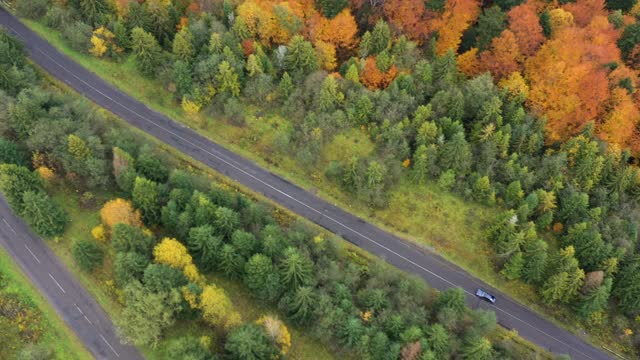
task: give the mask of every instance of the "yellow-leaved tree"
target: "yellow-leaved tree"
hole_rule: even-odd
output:
[[[125,200],[121,198],[117,198],[107,202],[100,211],[102,223],[110,229],[118,223],[123,223],[128,225],[141,227],[142,225],[141,216],[139,211],[134,209],[130,201]]]
[[[154,261],[157,263],[163,264],[182,271],[187,278],[192,282],[200,285],[204,280],[200,274],[196,266],[193,264],[191,255],[189,255],[187,248],[177,240],[173,238],[165,238],[153,249]]]
[[[242,323],[240,314],[235,310],[230,300],[223,289],[219,288],[214,285],[206,285],[203,289],[200,299],[200,307],[204,320],[208,323],[214,326],[220,326],[228,330]]]
[[[115,36],[110,30],[103,26],[102,26],[93,31],[93,34],[91,38],[91,42],[92,46],[88,51],[94,56],[99,58],[103,56],[110,50],[110,55],[122,53],[123,49],[117,46],[115,42]]]
[[[182,270],[187,266],[192,264],[192,258],[189,254],[185,246],[174,238],[165,238],[153,249],[154,261],[157,263],[164,264],[176,269]]]
[[[526,99],[529,93],[529,88],[525,80],[519,71],[516,71],[511,73],[508,77],[502,79],[499,83],[499,87],[506,90],[509,94],[511,96],[515,97],[522,96]]]

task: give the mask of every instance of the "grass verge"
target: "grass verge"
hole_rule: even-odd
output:
[[[0,247],[0,274],[5,285],[0,291],[4,295],[14,295],[26,303],[38,309],[42,316],[39,327],[43,332],[37,343],[53,350],[54,358],[62,360],[72,359],[77,360],[91,359],[93,358],[73,332],[51,306],[46,299],[34,286],[25,274],[20,270],[6,250]],[[26,344],[22,342],[14,342],[9,332],[0,335],[4,339],[0,340],[3,345],[0,351],[0,358],[14,358],[16,354]]]

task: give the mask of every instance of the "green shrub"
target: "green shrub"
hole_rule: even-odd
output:
[[[95,241],[89,240],[77,240],[72,245],[72,254],[76,262],[83,271],[91,271],[103,264],[104,252]]]

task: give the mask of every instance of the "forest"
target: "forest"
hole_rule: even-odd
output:
[[[290,158],[302,169],[313,170],[356,200],[376,209],[388,206],[389,194],[406,182],[435,185],[438,189],[495,209],[499,214],[485,233],[492,249],[491,261],[503,278],[532,286],[545,306],[571,312],[590,332],[611,331],[614,340],[630,354],[637,354],[640,342],[640,262],[638,239],[640,176],[637,166],[639,113],[637,83],[640,49],[640,5],[634,0],[521,1],[419,0],[178,1],[16,0],[16,10],[21,16],[39,20],[60,33],[74,50],[115,63],[132,57],[139,75],[156,80],[170,92],[184,113],[195,118],[220,117],[239,129],[273,112],[283,117],[260,150]],[[335,150],[349,154],[326,160],[325,155],[339,138],[356,131],[373,145],[370,151]],[[4,78],[8,95],[15,96],[25,75],[7,65]],[[158,223],[166,211],[156,206],[151,217]],[[167,179],[145,176],[159,185]],[[128,178],[130,193],[138,181]],[[185,211],[176,202],[175,214]],[[188,232],[173,235],[183,239]]]
[[[99,224],[81,237],[73,240],[67,249],[80,269],[88,274],[106,271],[112,298],[123,306],[114,323],[122,336],[138,346],[154,348],[165,340],[171,340],[161,358],[218,359],[284,359],[296,340],[279,316],[349,358],[388,359],[439,359],[453,357],[465,359],[503,359],[540,358],[534,348],[517,345],[517,334],[496,337],[496,319],[493,311],[468,309],[462,289],[452,289],[439,293],[419,279],[397,271],[300,220],[227,184],[197,173],[193,168],[161,152],[84,99],[64,91],[41,76],[26,60],[22,43],[0,31],[0,63],[16,81],[1,83],[0,189],[13,209],[39,234],[54,243],[61,243],[71,222],[66,206],[51,195],[62,190],[78,194],[81,216],[75,221],[86,221],[92,208],[98,208]],[[223,288],[210,280],[212,273],[241,285],[260,303],[272,305],[275,313],[265,314],[254,321],[246,321]],[[202,336],[180,335],[165,339],[167,331],[177,324],[196,324],[207,329]]]

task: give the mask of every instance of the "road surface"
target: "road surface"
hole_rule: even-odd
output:
[[[150,109],[59,52],[51,45],[29,29],[5,10],[0,9],[0,24],[5,26],[25,43],[32,60],[52,75],[101,106],[140,129],[217,171],[308,219],[403,270],[419,275],[437,289],[460,287],[465,291],[470,306],[490,308],[495,311],[500,325],[510,329],[516,329],[522,337],[555,353],[571,355],[575,359],[610,359],[605,352],[590,345],[578,337],[546,320],[534,312],[435,254],[416,247],[405,240],[393,235],[322,199],[261,167],[249,160],[200,135],[196,132],[161,114]],[[477,287],[486,289],[498,297],[495,306],[476,300],[473,295]]]
[[[65,267],[42,239],[33,233],[27,225],[19,218],[14,215],[3,197],[0,197],[0,244],[6,248],[11,256],[43,294],[96,359],[113,359],[132,360],[143,359],[137,349],[131,346],[121,344],[118,338],[114,333],[114,328],[108,316],[84,288]]]

